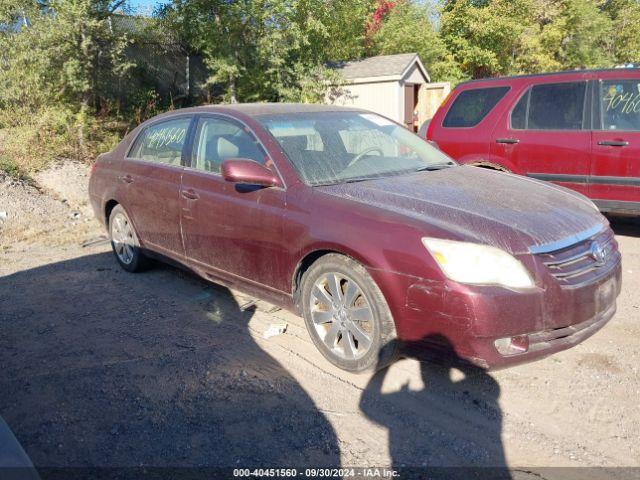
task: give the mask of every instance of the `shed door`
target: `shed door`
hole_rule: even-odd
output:
[[[414,85],[404,85],[404,122],[408,127],[412,127],[413,123],[414,101]]]

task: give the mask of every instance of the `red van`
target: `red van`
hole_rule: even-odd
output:
[[[436,113],[427,128],[426,139],[434,142],[446,153],[461,163],[516,173],[537,179],[551,181],[575,190],[592,199],[603,212],[640,214],[640,68],[590,71],[577,71],[477,80],[459,84]]]

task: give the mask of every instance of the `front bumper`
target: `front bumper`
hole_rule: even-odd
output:
[[[410,344],[412,355],[422,348],[426,358],[434,358],[426,351],[432,348],[432,339],[441,344],[444,339],[456,356],[486,369],[497,369],[532,361],[572,347],[592,335],[606,324],[615,314],[617,297],[621,287],[621,265],[619,261],[596,281],[576,288],[562,288],[550,277],[538,288],[518,292],[499,287],[462,285],[449,281],[436,281],[405,276],[397,273],[369,270],[381,287],[394,316],[399,339],[406,344]],[[503,337],[528,336],[529,347],[525,352],[512,355],[503,355],[498,352],[494,342]]]

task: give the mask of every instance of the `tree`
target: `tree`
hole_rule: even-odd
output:
[[[71,137],[79,149],[79,155],[83,157],[86,151],[85,144],[92,114],[106,98],[104,92],[117,79],[125,76],[132,63],[125,58],[124,51],[128,41],[124,36],[114,33],[107,20],[123,4],[123,0],[51,0],[45,1],[9,0],[0,11],[0,23],[8,24],[17,14],[28,18],[28,24],[0,33],[0,114],[0,126],[13,126],[32,121],[46,122],[48,128],[60,134],[74,132]],[[41,125],[35,132],[46,129]]]
[[[467,76],[474,78],[507,74],[517,69],[517,56],[522,47],[522,36],[531,25],[532,0],[487,0],[483,1],[457,0],[449,0],[444,3],[441,21],[441,36],[447,48]]]
[[[612,45],[612,54],[616,62],[623,64],[627,63],[640,62],[640,2],[637,0],[608,0],[604,6],[604,10],[610,17],[613,23],[612,30],[613,34]]]
[[[328,26],[328,20],[333,14],[330,3],[322,0],[245,0],[234,2],[223,0],[174,0],[173,4],[162,12],[165,22],[191,50],[203,54],[210,74],[206,85],[223,101],[276,101],[284,97],[304,99],[316,88],[309,87],[310,79],[326,75],[323,65],[331,35]],[[293,95],[298,90],[301,94]]]
[[[597,0],[562,0],[557,3],[558,13],[550,22],[542,27],[540,35],[542,43],[547,52],[554,58],[563,69],[604,67],[611,66],[613,60],[610,54],[610,41],[612,37],[612,21],[602,10],[602,2]]]
[[[611,66],[614,62],[613,49],[617,48],[617,54],[621,59],[633,56],[633,46],[627,51],[623,46],[638,40],[637,27],[621,23],[620,30],[625,32],[615,48],[612,43],[614,25],[611,16],[607,14],[605,1],[597,0],[447,0],[443,7],[441,35],[447,47],[466,74],[474,78],[509,74],[539,72],[554,70]],[[625,12],[630,16],[637,14],[627,3]],[[617,2],[628,2],[638,7],[637,0],[610,0]]]
[[[389,2],[383,2],[384,10],[377,10],[376,14],[384,11],[384,17],[374,17],[374,22],[369,24],[369,32],[371,32],[371,46],[369,50],[372,54],[383,55],[412,52],[418,53],[423,63],[427,66],[432,77],[435,81],[451,80],[455,81],[460,80],[463,76],[462,72],[449,53],[434,26],[433,20],[435,13],[428,4],[418,4],[407,0],[403,0],[389,6]]]
[[[64,102],[70,105],[79,105],[80,109],[99,106],[101,84],[107,84],[115,78],[124,76],[131,65],[122,55],[128,40],[121,35],[114,34],[107,20],[124,1],[88,0],[52,0],[45,2],[15,2],[12,10],[26,12],[30,26],[2,36],[4,68],[0,74],[1,82],[6,89],[1,101],[28,104],[36,102]],[[30,85],[32,89],[21,92],[23,83]]]

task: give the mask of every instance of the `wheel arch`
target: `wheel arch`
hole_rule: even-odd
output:
[[[510,173],[512,172],[509,169],[499,164],[493,162],[480,160],[476,161],[465,164],[467,165],[482,168]]]
[[[291,280],[291,287],[294,306],[297,312],[301,313],[300,297],[302,281],[304,274],[313,264],[326,255],[333,254],[341,255],[351,259],[361,264],[366,268],[367,264],[365,260],[343,248],[332,245],[328,246],[314,248],[307,251],[305,253],[297,263],[293,272]]]
[[[512,162],[505,158],[497,155],[487,154],[484,155],[474,154],[473,155],[469,155],[456,159],[459,163],[464,165],[496,170],[499,171],[511,173],[519,173],[517,168]]]
[[[105,203],[103,211],[104,215],[104,223],[108,228],[109,222],[109,220],[111,213],[116,206],[120,204],[118,201],[114,199],[110,199]]]

